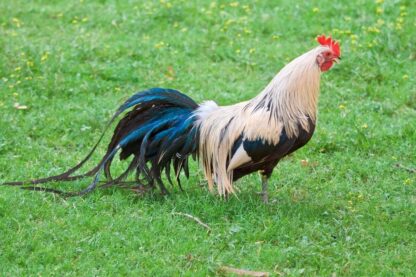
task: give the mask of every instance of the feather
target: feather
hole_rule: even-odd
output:
[[[136,179],[140,179],[140,176],[145,176],[145,185],[152,186],[156,181],[162,192],[167,193],[160,174],[165,170],[168,176],[170,172],[171,160],[178,165],[175,169],[175,175],[177,179],[186,159],[197,151],[198,131],[194,126],[195,118],[192,112],[199,106],[189,97],[173,89],[154,88],[135,94],[125,101],[117,110],[106,127],[103,133],[86,158],[74,167],[59,175],[23,182],[11,182],[2,184],[20,186],[26,184],[35,185],[52,181],[64,181],[73,180],[89,176],[94,176],[93,180],[88,187],[77,192],[67,192],[34,186],[24,187],[27,189],[59,193],[65,196],[79,196],[84,195],[94,190],[99,182],[102,171],[107,180],[101,187],[106,187],[118,184],[125,179],[132,170],[136,170]],[[70,176],[83,166],[86,161],[90,158],[103,138],[105,132],[116,118],[128,109],[132,109],[119,121],[115,129],[111,140],[107,147],[107,151],[99,163],[93,169],[82,175]],[[120,152],[120,159],[126,159],[132,155],[134,156],[127,169],[120,175],[114,178],[111,174],[111,167],[114,157]],[[177,158],[177,154],[181,156],[181,160]],[[167,179],[171,182],[170,175]],[[189,172],[184,175],[189,176]]]

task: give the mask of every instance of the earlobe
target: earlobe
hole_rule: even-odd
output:
[[[316,61],[319,67],[321,67],[323,64],[325,60],[323,56],[320,54],[319,54],[316,59]]]

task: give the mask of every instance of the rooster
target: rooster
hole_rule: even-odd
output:
[[[262,184],[262,200],[268,202],[268,182],[273,170],[282,158],[305,145],[313,135],[317,118],[317,107],[321,73],[329,70],[336,61],[341,60],[339,43],[323,34],[317,38],[319,46],[294,59],[279,72],[259,95],[248,101],[228,106],[219,106],[213,101],[206,101],[199,105],[187,96],[174,89],[154,88],[137,93],[128,99],[116,112],[105,129],[122,113],[129,110],[117,124],[105,155],[97,165],[85,174],[74,175],[92,155],[103,137],[104,133],[84,160],[74,167],[59,175],[23,182],[9,182],[3,184],[21,186],[27,189],[61,193],[67,196],[84,195],[98,187],[126,184],[125,179],[133,171],[137,172],[135,184],[140,187],[152,188],[158,185],[162,193],[168,192],[162,180],[163,171],[172,185],[171,170],[180,188],[180,173],[184,171],[185,177],[189,177],[188,161],[190,156],[200,160],[210,191],[216,186],[219,196],[225,196],[235,193],[234,181],[253,172],[260,172]],[[67,192],[38,186],[38,184],[54,181],[67,181],[83,178],[89,176],[94,176],[92,183],[86,188],[78,192]],[[114,177],[111,172],[112,161],[118,152],[121,160],[133,157],[127,168],[121,175]],[[103,184],[99,184],[100,173],[104,173],[106,180]]]

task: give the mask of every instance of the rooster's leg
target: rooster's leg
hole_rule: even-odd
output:
[[[263,171],[260,172],[262,183],[262,191],[261,193],[263,202],[266,203],[268,203],[269,198],[268,195],[268,180],[270,175],[267,174]]]

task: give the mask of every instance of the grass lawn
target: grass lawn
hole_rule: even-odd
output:
[[[271,203],[264,206],[256,192],[260,190],[260,179],[254,174],[238,182],[241,193],[225,202],[206,190],[202,172],[194,162],[191,167],[191,179],[184,182],[185,192],[171,188],[171,195],[163,197],[156,193],[142,197],[121,189],[100,190],[82,198],[63,199],[50,194],[31,192],[9,187],[0,187],[0,276],[55,275],[71,275],[202,276],[219,274],[222,266],[269,272],[273,275],[368,276],[416,276],[416,174],[398,166],[416,168],[416,37],[416,2],[409,0],[385,1],[289,1],[131,1],[44,1],[2,0],[0,6],[0,182],[41,177],[59,173],[81,160],[95,142],[111,115],[122,102],[134,92],[154,86],[176,88],[199,102],[211,99],[222,105],[239,102],[254,97],[284,64],[317,45],[313,38],[322,33],[331,34],[341,41],[343,61],[322,77],[318,124],[314,137],[308,145],[280,163],[271,180]],[[49,185],[68,190],[79,189],[88,185],[89,180]],[[198,217],[213,229],[210,233],[198,223],[176,213],[186,213]],[[104,143],[89,165],[98,161],[105,149]]]

